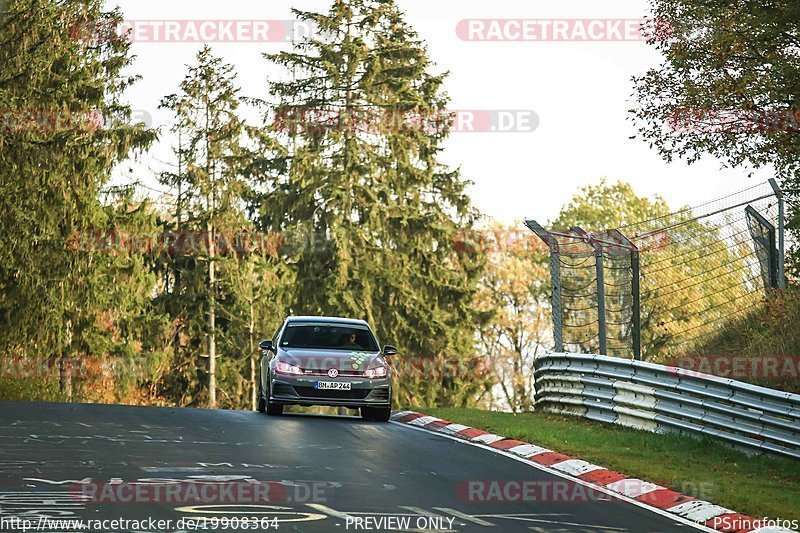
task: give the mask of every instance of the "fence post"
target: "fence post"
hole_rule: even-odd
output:
[[[560,262],[557,243],[554,243],[554,249],[551,247],[550,262],[550,269],[552,285],[552,311],[554,334],[554,350],[558,352],[563,352],[563,333],[561,292],[560,269]]]
[[[595,252],[597,287],[598,321],[599,347],[599,351],[600,355],[607,355],[607,333],[605,303],[605,293],[604,270],[602,245],[590,238],[590,243],[594,247]]]
[[[773,177],[768,180],[774,191],[778,202],[778,287],[782,289],[786,288],[785,268],[784,229],[784,196],[777,182]]]
[[[641,323],[640,300],[640,261],[638,248],[631,251],[632,279],[632,319],[633,323],[632,338],[634,356],[634,360],[641,360]]]
[[[593,247],[595,255],[596,283],[597,289],[598,334],[599,342],[599,355],[607,355],[607,331],[605,305],[605,288],[604,275],[603,252],[602,244],[597,240],[590,236],[581,227],[572,227],[571,230],[581,236],[587,243]]]
[[[629,251],[630,255],[632,280],[631,278],[632,310],[632,344],[634,360],[642,360],[641,347],[641,321],[640,298],[640,256],[638,248],[634,243],[618,230],[608,230],[609,235],[613,238]]]
[[[550,271],[552,287],[552,296],[551,301],[553,326],[554,346],[555,352],[563,352],[563,334],[562,311],[559,250],[558,243],[555,237],[534,220],[525,220],[525,225],[539,237],[548,247],[550,251]]]
[[[766,241],[762,244],[766,248],[767,256],[767,278],[765,281],[765,291],[780,287],[780,279],[781,277],[779,265],[780,261],[779,254],[776,250],[776,233],[775,226],[760,213],[749,204],[745,209],[747,220],[755,246],[758,244],[758,237],[753,232],[751,225],[751,219],[756,224],[760,230],[766,231]]]

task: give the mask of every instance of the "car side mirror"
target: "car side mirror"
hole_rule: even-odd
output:
[[[390,356],[395,355],[398,353],[398,349],[394,346],[390,345],[386,345],[383,349],[383,355],[386,356]]]
[[[274,347],[272,341],[273,340],[263,340],[259,343],[259,347],[263,350],[270,351],[274,351]]]

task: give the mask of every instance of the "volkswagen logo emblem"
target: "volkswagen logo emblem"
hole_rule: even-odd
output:
[[[336,368],[332,368],[328,370],[327,374],[330,378],[334,378],[338,377],[339,373],[339,372]]]

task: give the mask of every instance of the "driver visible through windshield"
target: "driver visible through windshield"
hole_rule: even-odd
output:
[[[378,351],[377,343],[368,329],[355,326],[322,324],[288,324],[279,343],[281,348],[329,349],[334,350],[363,351],[373,352]]]

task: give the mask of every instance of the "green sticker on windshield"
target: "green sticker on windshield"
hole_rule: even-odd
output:
[[[358,352],[351,352],[351,359],[353,362],[353,366],[352,364],[353,369],[357,369],[363,364],[367,357],[363,354]]]

